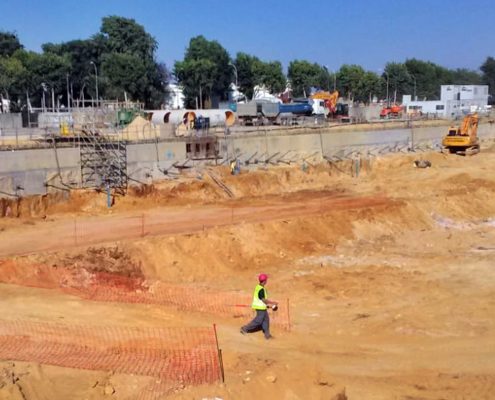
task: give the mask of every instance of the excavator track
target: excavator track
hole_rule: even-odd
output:
[[[479,153],[480,149],[479,145],[475,145],[470,147],[458,149],[446,147],[443,148],[442,151],[443,154],[454,154],[464,156],[471,156]]]
[[[479,145],[477,146],[473,146],[465,150],[464,155],[469,156],[474,155],[480,152],[480,148]]]

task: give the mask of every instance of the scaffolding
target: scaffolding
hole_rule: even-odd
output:
[[[110,192],[110,190],[113,194],[126,195],[128,181],[127,172],[127,161],[126,142],[121,139],[119,135],[101,134],[101,132],[94,129],[86,128],[81,131],[79,139],[79,143],[81,167],[81,177],[82,187],[95,189]]]

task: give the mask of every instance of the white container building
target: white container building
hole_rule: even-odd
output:
[[[488,85],[441,85],[441,93],[440,100],[428,101],[413,101],[411,95],[403,95],[403,104],[406,108],[408,114],[420,113],[425,114],[435,114],[439,117],[450,118],[471,112],[486,112],[488,109]]]

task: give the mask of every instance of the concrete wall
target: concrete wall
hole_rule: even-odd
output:
[[[22,128],[22,117],[20,113],[0,113],[0,136],[5,133],[9,131]]]
[[[167,173],[171,170],[174,163],[186,161],[186,149],[185,142],[178,140],[170,140],[165,142],[129,145],[127,147],[127,173],[130,179],[130,184],[136,183],[150,183],[155,180],[166,179]]]
[[[360,122],[371,121],[380,119],[380,113],[383,105],[378,103],[372,103],[368,105],[351,105],[349,108],[349,116],[355,121]]]
[[[288,153],[283,160],[299,155],[300,159],[316,153],[315,157],[338,155],[347,150],[369,149],[387,146],[410,146],[424,143],[439,144],[447,129],[446,125],[439,127],[430,127],[401,129],[335,132],[327,129],[310,129],[301,133],[283,133],[272,131],[241,136],[232,136],[222,140],[221,152],[229,158],[238,157],[241,161],[258,159],[263,162],[267,159],[276,159]],[[480,127],[480,136],[487,135],[489,131],[485,128]],[[495,137],[495,129],[491,129],[490,133]]]
[[[225,163],[234,158],[238,158],[243,165],[270,162],[274,163],[295,162],[305,159],[317,162],[326,157],[341,157],[357,151],[361,152],[388,151],[399,148],[403,150],[417,145],[427,145],[431,148],[438,146],[447,129],[445,126],[419,128],[337,132],[327,129],[319,128],[290,131],[269,130],[219,137],[220,163]],[[79,148],[60,148],[56,149],[36,149],[9,151],[0,151],[0,197],[9,197],[47,193],[80,186],[81,180]],[[173,165],[186,165],[190,167],[203,161],[186,160],[186,142],[178,137],[156,143],[132,144],[127,146],[127,172],[130,184],[149,183],[167,178],[180,171]],[[495,138],[495,126],[486,124],[480,126],[478,133],[481,139]]]
[[[80,184],[80,177],[79,150],[76,148],[65,148],[63,149],[58,149],[56,153],[54,149],[31,149],[12,151],[0,151],[0,197],[7,197],[19,195],[44,194],[56,190],[65,190],[68,186]]]

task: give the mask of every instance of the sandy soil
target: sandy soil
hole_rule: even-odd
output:
[[[274,341],[265,341],[261,334],[239,335],[239,327],[247,319],[192,311],[181,312],[170,305],[109,303],[85,300],[45,285],[45,289],[0,283],[1,320],[23,320],[99,326],[181,327],[218,325],[219,342],[224,355],[225,383],[181,388],[163,398],[177,399],[410,399],[492,399],[495,388],[495,276],[492,265],[495,254],[495,179],[492,173],[495,162],[494,151],[485,151],[471,158],[433,154],[422,154],[433,163],[430,169],[413,168],[414,156],[394,155],[373,160],[358,178],[351,177],[347,166],[284,167],[230,176],[225,169],[214,170],[235,195],[233,200],[205,174],[199,179],[194,175],[136,192],[118,201],[111,211],[105,209],[103,198],[87,193],[73,194],[67,203],[43,204],[33,214],[25,204],[19,218],[3,218],[0,223],[3,257],[0,272],[30,273],[30,266],[39,265],[89,271],[101,271],[138,280],[158,280],[188,287],[207,287],[219,293],[237,290],[250,294],[258,272],[270,273],[269,288],[272,298],[290,298],[292,329],[289,333],[273,325]],[[150,378],[120,374],[113,371],[87,371],[26,362],[0,361],[0,399],[134,399],[150,384]],[[68,239],[74,218],[86,223],[101,221],[91,229],[91,236],[98,239],[89,248]],[[144,237],[128,222],[143,212],[153,221]],[[39,251],[39,243],[48,243],[50,252]],[[124,231],[118,243],[111,234]],[[216,222],[202,229],[203,220]],[[232,220],[232,209],[240,219]]]

